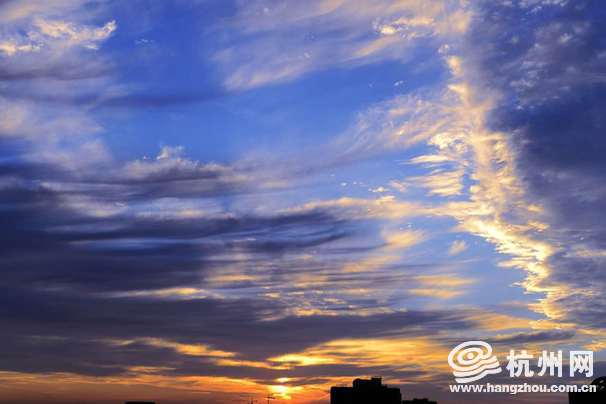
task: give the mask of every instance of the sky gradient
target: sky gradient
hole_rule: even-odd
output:
[[[606,180],[606,4],[599,0],[439,1],[411,0],[209,1],[205,0],[0,0],[0,403],[107,403],[151,398],[163,404],[240,402],[273,394],[281,403],[328,403],[328,388],[362,376],[381,375],[388,384],[402,387],[403,397],[430,396],[442,403],[485,402],[487,396],[450,394],[447,385],[453,381],[446,359],[451,348],[464,340],[490,340],[500,357],[511,349],[592,349],[596,356],[596,375],[606,373]],[[492,396],[493,403],[537,402],[536,396]],[[565,395],[541,397],[544,403],[567,403]]]

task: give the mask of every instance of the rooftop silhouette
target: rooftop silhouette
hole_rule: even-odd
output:
[[[597,386],[597,392],[585,392],[569,393],[569,404],[600,404],[606,402],[606,376],[597,378],[590,384]]]
[[[383,385],[381,377],[373,377],[369,380],[361,379],[355,379],[353,382],[353,387],[331,387],[330,393],[331,397],[331,404],[369,404],[373,403],[382,404],[401,404],[401,394],[399,388],[390,387]]]
[[[421,399],[414,399],[410,401],[402,401],[400,389],[396,387],[392,387],[382,384],[382,377],[373,377],[370,379],[354,379],[352,387],[331,387],[330,393],[331,399],[330,404],[438,404],[435,402],[425,398]]]
[[[156,404],[155,402],[151,401],[126,401],[125,404]]]

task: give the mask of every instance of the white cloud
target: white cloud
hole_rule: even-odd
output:
[[[68,137],[92,135],[101,130],[101,126],[94,121],[88,114],[75,108],[42,108],[35,103],[31,102],[10,100],[0,97],[0,136],[25,138],[34,142],[55,142]]]
[[[4,39],[0,44],[0,52],[8,56],[12,56],[18,53],[25,53],[36,52],[40,50],[42,45],[33,43],[20,43],[16,41],[9,39]]]
[[[462,194],[463,188],[463,183],[464,169],[451,170],[441,169],[436,169],[431,172],[421,176],[413,177],[408,180],[412,183],[419,185],[428,189],[429,194],[443,196],[454,196]]]
[[[437,92],[420,92],[399,96],[374,105],[359,115],[355,124],[335,140],[336,147],[347,155],[371,154],[388,150],[403,150],[415,145],[436,141],[441,137],[454,142],[460,130],[468,124],[458,116],[456,94],[448,91],[444,92]]]
[[[46,16],[56,18],[60,16],[72,15],[76,15],[83,4],[87,3],[89,0],[29,0],[25,1],[8,1],[0,2],[0,22],[7,24],[23,24],[23,22],[37,16]]]
[[[60,20],[54,20],[36,19],[33,24],[36,30],[29,34],[30,38],[34,38],[46,42],[53,40],[63,41],[67,45],[71,46],[78,45],[91,49],[97,49],[99,43],[109,38],[117,27],[116,22],[112,20],[100,27],[94,27],[77,24]]]
[[[24,140],[30,146],[24,158],[56,164],[68,169],[78,170],[85,166],[108,162],[111,158],[105,144],[98,136],[103,129],[87,109],[69,100],[76,99],[83,93],[101,93],[111,87],[110,78],[102,78],[95,73],[103,70],[108,62],[97,52],[90,52],[86,50],[96,49],[114,33],[117,27],[115,21],[107,18],[108,22],[100,27],[89,22],[106,17],[101,15],[101,4],[93,11],[84,13],[81,9],[86,1],[78,0],[58,0],[53,2],[32,0],[27,2],[12,1],[0,4],[0,19],[2,26],[0,33],[0,62],[3,75],[7,77],[3,82],[6,94],[15,93],[18,97],[0,96],[0,136]],[[44,102],[55,98],[58,102]],[[78,80],[69,80],[72,76]]]
[[[7,56],[14,56],[20,53],[27,53],[44,51],[48,53],[55,53],[64,52],[72,46],[79,46],[90,49],[98,49],[100,43],[108,39],[117,27],[115,21],[111,21],[100,27],[94,27],[58,20],[47,20],[39,18],[33,22],[30,30],[25,34],[12,34],[12,36],[7,38],[0,38],[0,52]]]
[[[242,3],[234,24],[236,34],[243,35],[246,40],[241,41],[242,45],[228,46],[216,54],[216,61],[224,68],[226,75],[225,84],[227,88],[237,90],[293,80],[306,73],[331,67],[348,67],[388,60],[406,60],[413,46],[417,46],[416,39],[450,34],[457,30],[464,31],[468,18],[467,14],[457,14],[458,19],[453,19],[446,10],[452,2],[403,0],[391,2],[367,0],[353,2],[313,0],[304,2],[274,3],[259,1]]]
[[[82,9],[88,0],[55,0],[51,1],[39,0],[30,0],[25,2],[16,1],[0,2],[0,20],[2,27],[0,34],[0,55],[11,56],[41,51],[50,52],[54,58],[59,51],[64,51],[73,46],[80,46],[94,50],[116,30],[116,23],[112,20],[99,27],[88,24],[90,20],[103,10],[103,1],[99,2],[94,12],[83,13]],[[51,54],[45,54],[44,58],[50,58]]]
[[[448,250],[449,255],[453,256],[459,254],[463,252],[467,249],[467,245],[465,241],[463,240],[456,240],[451,243],[451,244]]]
[[[124,168],[124,175],[128,178],[137,179],[156,178],[191,179],[210,178],[221,175],[226,176],[233,174],[228,167],[213,163],[203,164],[198,161],[188,159],[182,156],[184,149],[182,146],[164,146],[159,153],[154,159],[141,159],[132,161],[127,163]]]

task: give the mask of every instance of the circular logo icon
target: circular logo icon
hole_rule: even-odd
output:
[[[488,343],[481,341],[466,341],[453,348],[448,357],[448,362],[452,369],[455,380],[459,383],[468,383],[479,380],[489,374],[493,374],[500,373],[502,369],[496,357],[492,353],[492,347]]]

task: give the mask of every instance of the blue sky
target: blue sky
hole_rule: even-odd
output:
[[[185,1],[0,0],[0,196],[3,321],[0,402],[41,402],[69,402],[85,394],[98,394],[98,403],[135,396],[172,402],[223,402],[268,394],[297,403],[327,403],[328,386],[377,373],[407,393],[434,396],[441,402],[457,402],[446,386],[452,378],[445,359],[452,346],[469,339],[491,340],[500,356],[513,347],[534,350],[563,347],[594,350],[599,371],[604,347],[605,188],[603,178],[606,45],[602,21],[606,10],[599,1],[534,0],[514,1]],[[496,402],[534,400],[527,397],[495,397]],[[564,394],[542,398],[565,403]]]

